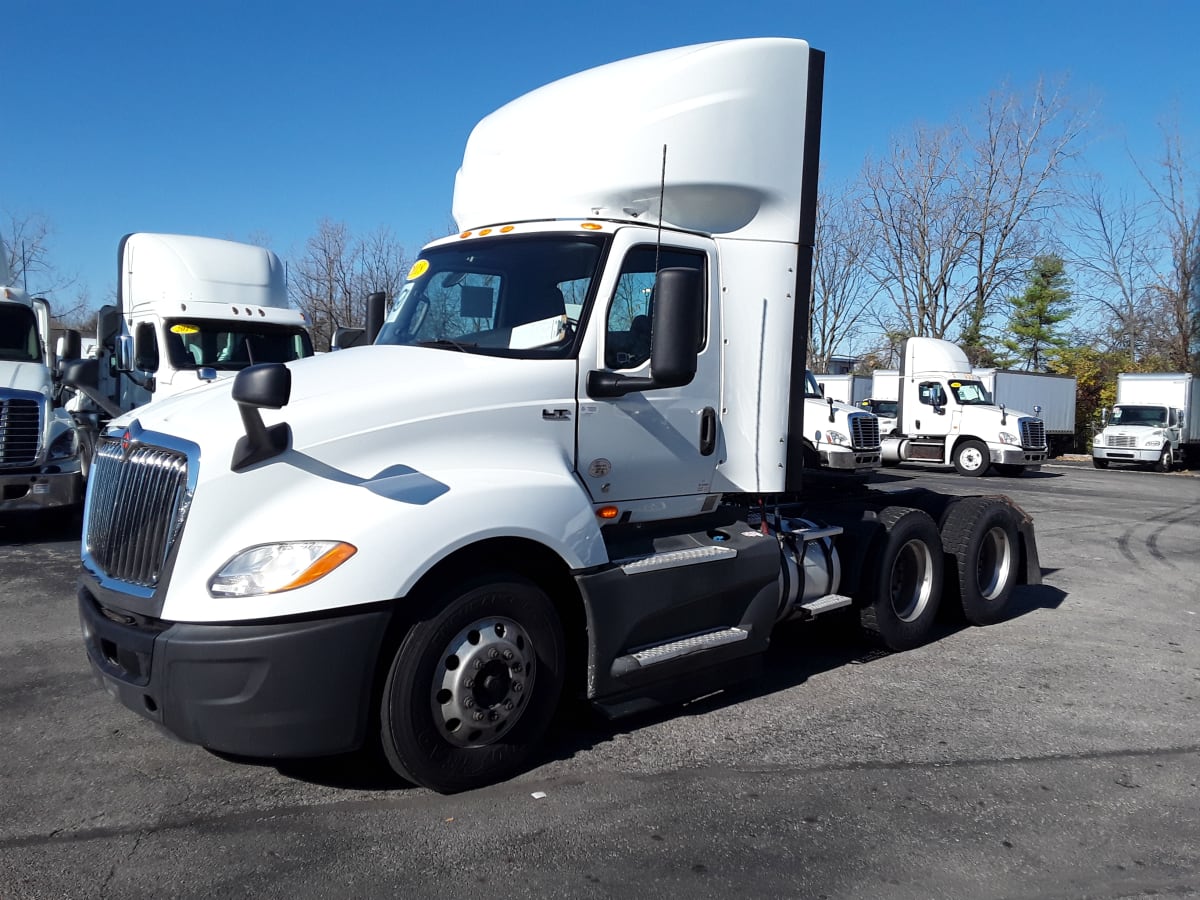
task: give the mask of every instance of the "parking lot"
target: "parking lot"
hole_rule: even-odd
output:
[[[639,891],[691,897],[961,898],[1200,897],[1200,476],[1119,470],[1062,462],[1017,479],[967,477],[903,466],[877,475],[881,489],[919,484],[955,493],[1007,493],[1035,519],[1045,584],[1020,588],[1013,617],[989,628],[945,628],[931,644],[903,654],[874,653],[848,629],[820,622],[779,632],[763,679],[682,706],[612,723],[573,708],[556,729],[541,764],[510,782],[458,796],[440,796],[335,760],[273,765],[225,759],[172,741],[110,699],[90,678],[72,596],[79,540],[69,521],[37,528],[25,519],[0,523],[0,897],[612,897]]]

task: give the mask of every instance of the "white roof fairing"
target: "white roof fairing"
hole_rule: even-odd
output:
[[[761,38],[696,45],[653,53],[594,68],[544,86],[509,103],[482,120],[471,133],[456,180],[453,213],[461,230],[514,221],[595,217],[657,222],[664,144],[667,148],[663,225],[717,235],[794,243],[798,237],[809,55],[809,44],[797,39]]]

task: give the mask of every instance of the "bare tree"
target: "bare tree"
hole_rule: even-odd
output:
[[[304,255],[290,266],[289,289],[292,301],[308,318],[315,345],[318,349],[327,349],[337,328],[345,326],[363,326],[366,320],[366,298],[372,291],[383,290],[390,301],[402,284],[407,268],[403,249],[388,229],[382,228],[362,239],[354,239],[348,225],[325,219],[318,224],[317,232],[307,241]]]
[[[896,309],[895,329],[919,336],[947,337],[956,324],[968,353],[984,349],[983,331],[990,316],[999,309],[1006,291],[1019,281],[1041,247],[1040,228],[1060,194],[1059,185],[1087,125],[1060,90],[1039,81],[1027,99],[1014,92],[997,92],[982,105],[976,126],[960,125],[938,129],[918,127],[907,138],[895,140],[886,158],[866,163],[867,209],[879,239],[870,269]]]
[[[7,254],[13,284],[24,287],[32,294],[45,297],[50,300],[56,319],[70,325],[89,316],[91,304],[86,287],[79,287],[77,277],[64,274],[54,261],[53,242],[53,227],[49,219],[41,214],[19,215],[8,211],[0,237],[0,242]]]
[[[823,189],[818,197],[816,225],[816,250],[813,269],[813,284],[809,328],[809,368],[817,372],[829,372],[830,358],[840,350],[851,354],[855,348],[854,340],[867,316],[877,289],[865,265],[870,254],[871,234],[860,195],[849,185],[830,192]]]

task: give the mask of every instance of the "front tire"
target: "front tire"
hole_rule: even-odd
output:
[[[956,599],[966,621],[973,625],[993,624],[1005,616],[1017,579],[1020,555],[1019,548],[1017,514],[1007,503],[993,498],[967,497],[954,502],[946,512],[940,530],[948,564],[946,574],[947,599]]]
[[[936,621],[943,580],[943,555],[937,527],[931,518],[921,510],[899,507],[888,507],[879,512],[878,519],[884,530],[879,544],[870,556],[859,591],[861,626],[869,637],[891,650],[906,650],[925,642]]]
[[[1157,462],[1152,469],[1157,472],[1170,472],[1172,468],[1172,458],[1170,446],[1168,444],[1163,450]]]
[[[954,451],[953,462],[956,471],[961,475],[976,477],[984,475],[990,467],[990,456],[987,446],[981,441],[971,439],[959,443]]]
[[[525,766],[536,753],[559,701],[565,669],[565,641],[561,622],[552,601],[534,583],[514,574],[497,573],[463,582],[449,592],[450,601],[412,627],[396,649],[384,687],[381,705],[381,742],[390,765],[401,777],[444,794],[482,787],[509,777]]]

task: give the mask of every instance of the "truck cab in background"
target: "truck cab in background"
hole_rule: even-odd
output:
[[[56,364],[50,341],[50,306],[44,298],[30,296],[23,288],[11,284],[12,277],[6,248],[0,243],[0,512],[45,510],[78,506],[83,500],[85,469],[80,435],[71,416],[57,403]]]
[[[1120,373],[1117,378],[1117,399],[1110,416],[1106,417],[1102,429],[1093,437],[1092,458],[1095,468],[1107,468],[1110,463],[1135,464],[1152,467],[1159,471],[1168,471],[1177,466],[1195,467],[1200,462],[1200,379],[1189,373]]]
[[[120,240],[117,306],[101,309],[95,357],[65,371],[65,382],[83,395],[74,401],[73,412],[94,415],[99,421],[209,383],[229,378],[253,363],[288,362],[312,355],[312,344],[303,315],[289,305],[283,264],[274,252],[258,246],[199,236],[133,232]]]
[[[1044,422],[1039,417],[995,404],[991,395],[973,371],[964,352],[953,343],[938,339],[914,337],[905,340],[902,366],[896,376],[897,422],[895,430],[883,438],[883,463],[909,462],[954,467],[961,475],[980,476],[993,469],[1000,475],[1014,476],[1041,465],[1049,456]]]
[[[828,394],[811,371],[806,371],[804,431],[806,441],[813,452],[809,459],[821,467],[838,471],[869,472],[877,469],[881,466],[880,423],[871,412],[841,401]]]

